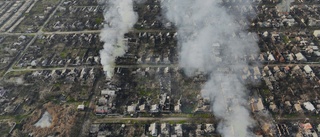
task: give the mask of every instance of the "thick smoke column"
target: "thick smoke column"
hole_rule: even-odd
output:
[[[138,15],[133,10],[133,0],[107,0],[106,3],[107,4],[107,8],[104,12],[104,18],[106,23],[107,21],[107,24],[105,24],[103,29],[100,35],[102,41],[104,42],[103,49],[100,51],[101,63],[103,66],[104,71],[107,72],[107,77],[110,78],[113,76],[114,70],[115,61],[116,57],[118,57],[124,55],[127,49],[126,43],[124,41],[124,34],[128,32],[138,20]]]
[[[256,41],[253,40],[253,36],[243,30],[244,28],[236,22],[235,17],[227,13],[225,8],[221,6],[219,2],[215,0],[162,0],[162,8],[164,9],[166,17],[176,25],[178,34],[178,43],[181,49],[179,57],[179,66],[182,67],[187,75],[192,76],[198,71],[200,71],[210,75],[210,79],[205,84],[202,90],[202,97],[209,97],[212,101],[212,110],[214,114],[222,120],[218,126],[218,130],[224,137],[245,137],[252,136],[248,129],[253,123],[248,111],[246,107],[248,103],[245,92],[246,90],[241,80],[240,79],[241,71],[244,67],[248,67],[248,62],[243,58],[247,55],[256,54]]]

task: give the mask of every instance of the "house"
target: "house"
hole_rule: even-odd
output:
[[[300,52],[296,54],[295,55],[298,61],[307,61],[307,60],[304,55],[303,56],[301,52]]]
[[[265,61],[265,58],[263,54],[261,54],[259,55],[259,59],[261,62]]]
[[[22,35],[18,37],[18,40],[25,40],[26,38],[26,36]]]
[[[214,125],[212,124],[206,124],[206,127],[205,132],[209,133],[213,133],[215,130]]]
[[[260,69],[257,67],[255,67],[253,68],[254,72],[254,79],[260,79],[261,75]]]
[[[165,135],[168,135],[169,134],[170,126],[166,123],[162,123],[161,126],[161,133]]]
[[[84,110],[85,108],[86,107],[82,104],[80,105],[78,105],[77,110]]]
[[[269,109],[274,112],[278,111],[277,107],[272,101],[269,106]]]
[[[174,111],[178,113],[181,113],[181,100],[179,98],[177,105],[174,106]]]
[[[304,66],[304,69],[307,74],[309,74],[313,71],[312,70],[309,65],[305,65],[307,66]]]
[[[138,58],[137,63],[140,64],[142,63],[142,58]]]
[[[139,106],[139,111],[142,112],[146,112],[147,111],[147,107],[146,104],[143,104]]]
[[[292,107],[292,103],[291,105],[290,101],[285,101],[285,105],[289,107]]]
[[[157,136],[158,134],[157,128],[157,124],[156,123],[152,123],[149,128],[149,133],[150,131],[151,136]]]
[[[304,102],[303,104],[305,108],[309,111],[314,111],[315,109],[314,105],[312,104],[310,103],[312,102]]]
[[[297,65],[291,70],[295,71],[299,71],[301,68]]]
[[[314,51],[313,54],[314,52],[315,56],[319,57],[320,55],[320,51]]]
[[[0,97],[3,97],[4,95],[7,91],[2,87],[0,87]]]
[[[106,137],[107,135],[107,131],[99,131],[97,135],[97,137]]]
[[[98,105],[106,105],[107,103],[107,99],[104,97],[100,97],[98,100]]]
[[[314,130],[311,124],[309,123],[301,124],[303,123],[299,124],[300,130],[301,128],[302,132],[305,136],[312,137],[318,137],[317,133],[315,132],[314,131]]]
[[[314,30],[314,34],[313,32],[314,37],[320,37],[320,30]]]
[[[155,63],[159,63],[160,61],[160,57],[156,57],[155,59]]]
[[[273,66],[274,72],[280,72],[280,70],[279,66],[275,66],[274,68]]]
[[[40,15],[37,17],[41,20],[44,20],[45,16],[44,15]]]
[[[90,133],[97,133],[99,130],[99,124],[92,124],[90,127]]]
[[[251,72],[250,72],[248,67],[246,67],[243,69],[243,73],[242,78],[244,80],[248,78],[250,75],[251,77]]]
[[[46,10],[50,11],[51,10],[54,8],[49,6],[45,8],[47,9]]]
[[[311,124],[309,123],[305,123],[307,124],[300,124],[300,127],[305,130],[309,130],[313,128]]]
[[[319,50],[318,46],[308,46],[308,48],[313,49],[311,50],[318,51]]]
[[[292,26],[296,24],[296,21],[292,18],[293,19],[285,18],[287,19],[283,19],[282,23],[286,22],[288,25],[288,26]]]
[[[108,95],[109,96],[115,96],[115,91],[114,90],[104,89],[106,90],[102,90],[101,93],[102,96]]]
[[[288,56],[288,60],[290,61],[294,61],[293,53],[290,53]]]
[[[12,44],[14,45],[12,46],[21,46],[22,42],[16,42]]]
[[[319,133],[320,130],[320,124],[318,124],[317,129]]]
[[[198,102],[197,107],[194,112],[206,112],[210,111],[211,106],[210,105],[209,100],[211,99],[207,98],[199,98]]]
[[[275,61],[275,60],[274,56],[270,53],[268,56],[268,61]]]
[[[147,57],[145,60],[145,62],[149,63],[151,61],[151,57]]]
[[[158,113],[159,111],[159,105],[157,104],[155,104],[151,106],[150,112],[153,113]]]
[[[33,60],[30,65],[33,67],[35,67],[37,64],[37,60]]]
[[[182,124],[177,124],[174,128],[175,132],[178,137],[182,137],[183,134],[182,129]]]
[[[164,69],[164,73],[168,73],[169,71],[169,67],[167,67]]]
[[[297,103],[298,104],[294,104],[294,107],[297,112],[301,112],[302,110],[301,105]]]
[[[168,57],[164,57],[166,58],[163,58],[163,62],[166,64],[169,64],[170,62],[169,58]]]
[[[163,93],[165,94],[161,94],[160,97],[160,105],[164,106],[167,100],[167,93]]]
[[[252,99],[251,102],[252,111],[254,112],[258,112],[259,111],[264,110],[264,106],[262,102],[262,99],[260,98],[256,99]]]
[[[137,106],[138,105],[134,104],[127,107],[127,112],[130,113],[135,113],[136,112],[136,108]]]
[[[108,111],[108,107],[104,106],[97,106],[96,105],[95,110],[96,115],[106,114]]]
[[[66,1],[62,3],[65,5],[67,5],[71,3],[71,1]]]
[[[202,135],[204,132],[202,129],[202,125],[200,123],[198,126],[197,124],[196,135],[198,136]]]

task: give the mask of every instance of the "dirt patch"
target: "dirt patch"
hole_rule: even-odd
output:
[[[28,133],[32,133],[35,137],[41,137],[50,135],[69,136],[71,129],[74,125],[76,121],[76,117],[78,113],[73,105],[61,105],[50,103],[48,103],[43,106],[43,109],[39,110],[35,110],[32,117],[28,118],[26,123],[23,127],[23,131]],[[42,127],[37,127],[34,125],[41,117],[46,110],[52,117],[52,122],[50,126],[48,127],[40,128]]]

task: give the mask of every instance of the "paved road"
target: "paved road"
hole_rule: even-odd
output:
[[[320,118],[318,117],[305,117],[295,116],[297,117],[284,118],[286,117],[274,118],[275,121],[280,122],[291,121],[289,122],[296,121],[301,121],[301,122],[305,121],[320,122]]]
[[[49,70],[60,70],[69,69],[73,69],[78,68],[76,69],[89,68],[103,68],[100,66],[78,66],[74,67],[57,67],[41,68],[28,68],[16,69],[12,69],[8,71],[13,72],[28,71],[34,71]]]
[[[97,34],[101,33],[101,30],[90,30],[74,31],[63,31],[47,32],[42,30],[43,28],[42,26],[41,33],[43,35],[50,35],[57,34],[61,35],[74,34]],[[140,30],[136,29],[133,29],[129,31],[131,32],[138,33],[142,33],[146,32],[151,33],[158,33],[162,32],[163,33],[170,32],[172,33],[177,31],[173,30],[165,30],[159,29],[143,30],[145,29]],[[3,32],[5,33],[0,33],[0,36],[18,36],[23,35],[32,36],[40,34],[38,33],[13,33]]]
[[[97,65],[93,66],[81,65],[83,66],[75,66],[59,67],[47,67],[33,68],[29,68],[13,69],[8,70],[11,71],[17,72],[22,71],[32,71],[49,70],[58,70],[69,69],[73,69],[78,68],[76,69],[89,68],[102,68],[102,66],[101,65]],[[137,65],[116,65],[115,68],[149,68],[160,68],[169,67],[173,68],[174,67],[178,67],[178,65],[176,64],[139,64]]]
[[[169,117],[165,118],[161,117],[157,118],[151,117],[145,117],[131,118],[115,117],[109,117],[105,118],[101,118],[94,121],[93,123],[120,123],[132,121],[145,121],[145,122],[149,121],[166,122],[173,121],[171,122],[177,121],[175,122],[184,121],[191,121],[196,118],[177,117]],[[205,120],[207,119],[202,119]]]
[[[305,62],[307,63],[302,63],[296,64],[288,63],[274,64],[264,64],[264,66],[268,66],[272,67],[277,66],[282,67],[289,66],[290,67],[295,66],[299,65],[297,66],[302,66],[309,65],[311,67],[320,67],[320,62]]]
[[[12,69],[12,68],[7,71],[7,72],[11,72],[11,71],[15,72],[24,71],[33,71],[50,70],[56,70],[73,69],[91,68],[102,68],[102,66],[100,65],[91,66],[85,65],[81,65],[83,66],[74,66],[56,67],[46,67],[32,68],[28,68]],[[166,68],[164,67],[174,68],[179,67],[178,64],[139,64],[135,65],[116,65],[115,68]],[[309,63],[301,64],[284,64],[286,63],[278,64],[266,64],[263,66],[267,66],[272,67],[277,66],[281,67],[290,66],[290,67],[298,65],[299,66],[303,66],[308,65],[312,67],[320,67],[320,62],[317,62],[317,64],[313,63],[307,64]]]

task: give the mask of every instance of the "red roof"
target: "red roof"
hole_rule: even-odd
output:
[[[312,129],[312,125],[309,123],[305,123],[307,124],[300,124],[301,127],[305,130],[307,130]]]

